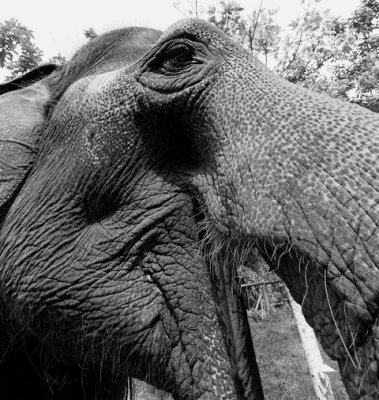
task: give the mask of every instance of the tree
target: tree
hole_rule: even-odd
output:
[[[58,65],[65,65],[67,63],[67,59],[59,53],[57,55],[49,59],[49,63],[52,63]]]
[[[32,31],[25,26],[21,24],[15,19],[11,19],[0,23],[0,67],[8,69],[11,73],[11,78],[17,75],[24,73],[40,64],[42,61],[43,52],[33,43],[34,36]]]
[[[294,83],[303,83],[307,86],[312,86],[317,79],[319,71],[332,56],[336,50],[331,42],[327,23],[328,11],[321,13],[314,9],[310,9],[311,4],[309,2],[307,8],[303,15],[295,20],[289,25],[290,31],[283,39],[277,65],[275,67],[276,73]]]
[[[173,5],[183,16],[188,17],[192,17],[199,18],[204,15],[204,8],[200,6],[199,1],[200,0],[186,0],[185,4],[183,6],[183,1],[179,0],[175,0],[177,1],[174,1]]]
[[[375,0],[362,0],[361,4],[358,8],[348,20],[343,21],[335,20],[332,28],[334,37],[345,45],[345,57],[338,60],[333,65],[334,69],[335,85],[340,93],[346,98],[353,102],[366,107],[374,111],[379,112],[379,2]]]
[[[210,7],[208,10],[208,20],[213,23],[221,29],[226,33],[232,36],[236,36],[235,40],[239,40],[242,35],[242,28],[241,23],[242,19],[241,15],[241,11],[243,11],[243,7],[242,7],[234,1],[227,2],[221,1],[219,10],[214,7]]]
[[[272,55],[275,59],[279,47],[281,27],[275,23],[273,17],[277,12],[277,10],[270,10],[262,8],[261,4],[258,10],[246,17],[242,15],[243,7],[234,1],[228,2],[220,1],[220,8],[213,6],[208,9],[208,21],[213,23],[221,29],[250,50],[254,54],[261,56],[265,64],[268,65],[268,57]]]
[[[272,63],[277,57],[277,53],[279,49],[281,28],[275,22],[273,17],[277,12],[277,10],[271,10],[260,7],[257,11],[255,11],[249,16],[241,21],[243,41],[243,44],[254,54],[259,56],[262,55],[266,66],[268,65],[268,57],[271,56],[273,57]]]

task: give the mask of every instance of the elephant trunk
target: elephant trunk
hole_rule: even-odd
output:
[[[379,352],[378,339],[379,276],[378,272],[379,260],[379,184],[378,180],[379,116],[361,108],[304,90],[280,79],[264,68],[260,63],[241,51],[238,66],[226,62],[219,74],[218,85],[207,93],[213,108],[206,113],[212,117],[202,125],[200,137],[207,137],[209,148],[213,142],[213,162],[205,166],[204,173],[195,175],[193,181],[202,191],[203,199],[214,230],[230,240],[258,247],[267,261],[288,286],[293,296],[303,307],[303,312],[328,354],[339,362],[341,373],[350,396],[354,399],[377,393]],[[228,62],[227,48],[225,58]]]

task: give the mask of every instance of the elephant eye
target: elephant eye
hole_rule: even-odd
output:
[[[173,47],[169,48],[161,58],[160,66],[158,69],[162,72],[176,73],[180,72],[188,67],[195,62],[194,55],[194,50],[188,46],[184,45],[174,45]]]

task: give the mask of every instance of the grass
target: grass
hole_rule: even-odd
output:
[[[265,395],[266,400],[317,400],[307,366],[296,325],[289,307],[284,308],[260,322],[251,321],[251,328]],[[163,392],[157,391],[153,387],[140,386],[136,400],[168,400],[173,399]],[[338,373],[328,373],[330,379],[335,400],[349,400]],[[338,371],[337,364],[328,358],[326,354],[322,352],[323,362]]]
[[[171,395],[165,392],[159,390],[149,385],[145,384],[141,384],[141,382],[137,380],[134,380],[134,382],[136,394],[133,398],[133,400],[172,400],[172,399]]]
[[[292,316],[290,309],[287,306],[278,313],[268,317],[261,322],[251,322],[251,328],[265,395],[267,400],[317,400],[307,366],[303,349],[300,340],[295,321]],[[349,400],[339,376],[338,372],[333,373],[328,373],[330,380],[335,400]],[[328,358],[326,354],[322,352],[323,362],[338,371],[337,364]]]

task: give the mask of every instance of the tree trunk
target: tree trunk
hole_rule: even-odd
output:
[[[334,398],[330,383],[329,378],[323,371],[323,362],[316,337],[312,328],[307,323],[302,313],[301,306],[294,301],[287,287],[285,288],[297,326],[301,341],[304,351],[310,374],[312,378],[314,389],[318,400],[334,400]]]

